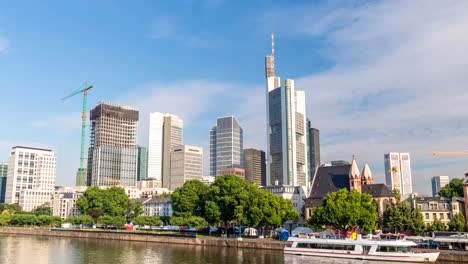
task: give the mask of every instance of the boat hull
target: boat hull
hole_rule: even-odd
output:
[[[348,251],[350,252],[342,251],[332,251],[328,252],[311,250],[299,248],[286,247],[283,253],[287,254],[307,256],[328,257],[333,258],[342,258],[351,259],[366,260],[379,261],[402,262],[435,262],[439,256],[439,252],[427,253],[403,253],[399,254],[395,253],[386,253],[362,254],[358,252]]]

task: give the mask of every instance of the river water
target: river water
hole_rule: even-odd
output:
[[[156,243],[117,241],[89,239],[26,236],[0,235],[0,263],[35,264],[47,263],[52,264],[131,264],[135,263],[142,264],[150,263],[155,264],[220,264],[241,263],[258,264],[262,263],[275,264],[299,264],[314,263],[337,264],[357,264],[370,263],[363,261],[318,258],[295,256],[283,256],[283,251],[242,249],[162,244]],[[373,264],[378,262],[369,262]]]

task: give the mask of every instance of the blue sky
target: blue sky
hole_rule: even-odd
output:
[[[95,87],[90,93],[88,107],[100,101],[120,103],[138,108],[141,112],[139,142],[144,145],[147,140],[147,114],[154,111],[170,112],[181,116],[185,121],[184,143],[203,146],[208,156],[208,131],[218,116],[235,115],[244,127],[246,147],[265,148],[264,57],[270,50],[270,32],[275,31],[277,75],[296,79],[296,88],[306,90],[307,110],[313,125],[321,130],[323,162],[336,159],[349,159],[355,154],[360,167],[368,161],[378,181],[384,181],[383,154],[390,151],[409,151],[412,155],[413,179],[415,191],[429,193],[429,178],[436,175],[462,176],[468,169],[464,158],[431,157],[431,150],[466,150],[468,145],[466,122],[468,118],[466,109],[468,77],[465,71],[468,63],[468,56],[465,51],[468,41],[466,33],[468,4],[460,1],[268,1],[187,0],[175,1],[102,1],[0,1],[0,73],[2,97],[0,106],[4,125],[0,134],[0,160],[7,160],[9,148],[15,145],[29,145],[52,148],[58,154],[58,169],[57,184],[73,184],[75,171],[79,163],[80,117],[81,96],[60,102],[62,97],[78,89],[86,81]]]

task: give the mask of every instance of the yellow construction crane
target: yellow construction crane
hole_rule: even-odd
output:
[[[446,152],[432,152],[432,155],[436,156],[468,156],[468,151],[450,151]]]

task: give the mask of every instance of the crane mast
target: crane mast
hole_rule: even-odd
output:
[[[78,94],[83,93],[82,112],[82,117],[81,138],[80,160],[79,176],[78,183],[79,186],[84,186],[84,173],[85,151],[85,140],[86,130],[85,132],[86,126],[86,120],[87,104],[87,100],[88,90],[92,89],[93,87],[92,85],[88,86],[89,85],[85,85],[85,88],[73,93],[70,95],[63,98],[61,99],[64,100],[74,96]]]

